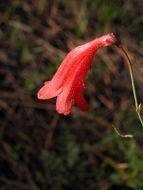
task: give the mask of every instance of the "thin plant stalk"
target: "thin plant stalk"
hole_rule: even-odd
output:
[[[127,53],[124,48],[120,45],[117,45],[117,47],[119,47],[121,49],[125,56],[127,61],[130,75],[131,82],[132,88],[134,99],[136,110],[138,117],[143,128],[143,119],[141,115],[141,104],[138,104],[138,100],[136,90],[134,78],[132,66],[130,59]]]

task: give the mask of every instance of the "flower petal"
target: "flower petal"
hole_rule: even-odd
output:
[[[85,84],[83,82],[82,87],[82,92],[86,92],[87,88]]]
[[[85,99],[81,93],[77,93],[75,99],[75,101],[79,108],[83,111],[89,110],[88,109],[88,104]]]
[[[55,97],[62,92],[62,88],[56,89],[52,83],[52,81],[47,81],[43,84],[45,85],[39,90],[38,95],[38,99],[43,99],[41,100],[49,99]]]
[[[75,102],[73,98],[71,97],[70,96],[66,90],[65,88],[62,92],[62,93],[59,94],[57,98],[56,107],[57,112],[61,114],[67,115],[71,112],[72,108],[72,106],[73,106]]]

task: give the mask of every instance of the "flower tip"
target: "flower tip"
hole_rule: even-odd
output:
[[[63,115],[66,116],[70,114],[71,110],[69,111],[59,110],[61,109],[56,108],[56,110],[58,113]]]
[[[37,98],[41,100],[43,100],[48,99],[46,95],[46,89],[44,85],[38,92],[37,94]]]
[[[37,98],[39,99],[43,99],[43,94],[40,89],[37,94]]]
[[[105,46],[109,46],[113,45],[116,41],[116,38],[114,34],[113,33],[109,33],[111,34],[108,34],[104,36],[103,37],[103,41],[105,42]]]

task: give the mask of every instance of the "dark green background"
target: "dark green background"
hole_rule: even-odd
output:
[[[50,80],[66,54],[68,52],[77,45],[82,44],[104,34],[114,32],[118,35],[124,47],[128,50],[133,66],[139,98],[139,101],[143,102],[142,88],[143,74],[143,2],[139,0],[134,1],[80,0],[76,1],[58,0],[11,0],[1,0],[0,3],[0,190],[94,190],[125,190],[129,189],[138,190],[143,190],[143,129],[138,120],[135,110],[130,81],[128,69],[121,53],[116,47],[104,48],[99,50],[94,59],[86,80],[87,88],[85,96],[89,104],[89,110],[86,112],[81,112],[78,108],[74,107],[71,114],[67,116],[58,115],[55,110],[55,99],[44,101],[38,101],[36,95],[45,80]],[[113,127],[117,127],[122,134],[131,134],[135,136],[132,139],[122,138],[118,136]]]

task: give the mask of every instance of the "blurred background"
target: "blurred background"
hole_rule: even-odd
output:
[[[118,0],[77,0],[68,1],[66,0],[1,0],[0,3],[0,190],[93,190],[133,190],[143,190],[143,130],[135,112],[135,108],[132,93],[128,69],[121,53],[116,47],[103,48],[98,51],[94,59],[90,70],[86,79],[87,89],[85,96],[89,104],[89,110],[85,112],[80,111],[79,108],[74,107],[71,114],[67,116],[58,115],[55,109],[56,98],[46,101],[41,101],[37,100],[37,93],[45,80],[50,80],[66,54],[77,45],[82,44],[104,34],[113,32],[117,33],[124,47],[128,50],[133,66],[139,99],[143,103],[143,33],[143,0],[137,0],[128,1]],[[122,138],[114,131],[113,127],[115,127],[123,134],[133,134],[134,138]]]

